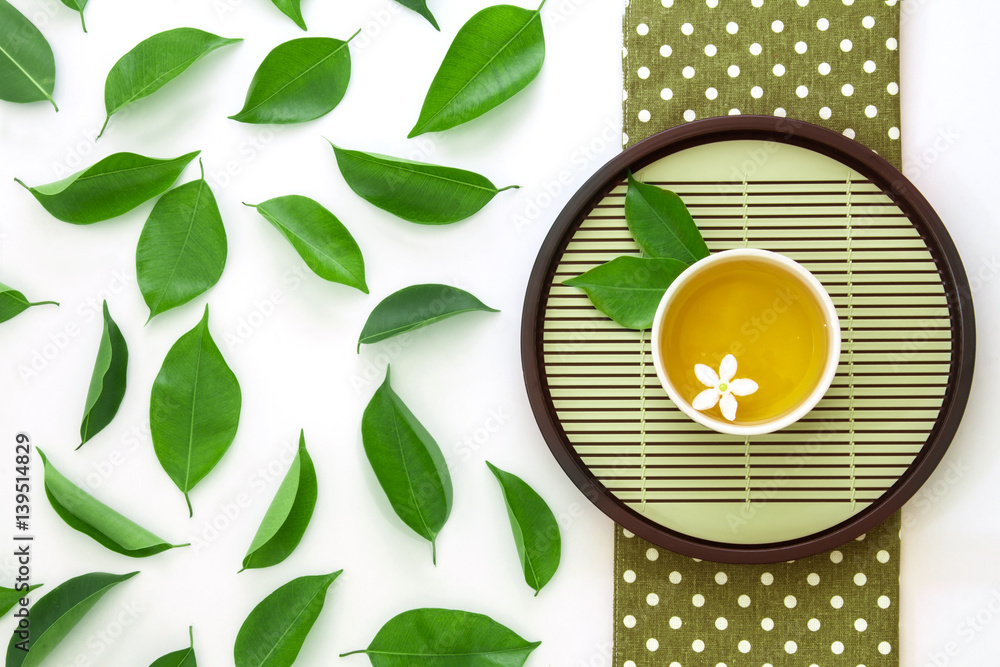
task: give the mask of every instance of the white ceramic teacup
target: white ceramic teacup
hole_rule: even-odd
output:
[[[715,253],[693,264],[675,279],[667,290],[659,304],[652,327],[652,350],[654,363],[659,380],[670,398],[680,410],[696,422],[721,433],[747,436],[773,432],[791,425],[812,410],[828,390],[836,373],[841,353],[841,336],[839,320],[833,301],[819,280],[800,264],[781,254],[757,249],[735,249]],[[716,270],[720,264],[736,260],[770,263],[796,276],[811,294],[822,311],[827,339],[826,359],[817,383],[803,400],[791,409],[768,421],[742,425],[730,422],[694,408],[691,401],[684,397],[671,381],[665,369],[661,342],[664,332],[665,318],[682,287],[702,272]]]

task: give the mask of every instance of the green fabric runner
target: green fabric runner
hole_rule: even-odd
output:
[[[899,3],[890,0],[631,0],[624,16],[624,144],[628,146],[670,127],[699,118],[737,113],[785,115],[823,125],[860,141],[899,166],[901,162],[899,90]],[[898,514],[865,537],[831,552],[790,563],[734,566],[698,561],[660,549],[618,527],[615,534],[614,667],[703,667],[758,665],[778,667],[896,667],[898,656],[900,518]]]

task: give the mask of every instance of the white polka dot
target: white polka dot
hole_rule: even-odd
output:
[[[860,618],[855,621],[854,625],[855,629],[859,632],[863,632],[867,630],[868,624],[866,620]]]
[[[646,601],[649,606],[654,606],[658,605],[659,601],[659,596],[655,593],[651,593],[647,595]]]
[[[784,648],[785,652],[789,654],[794,654],[797,650],[797,646],[796,642],[792,641],[785,642]]]
[[[681,27],[682,33],[686,35],[691,35],[694,31],[694,26],[690,23],[684,23]]]
[[[735,115],[740,115],[741,111],[737,108],[733,108],[729,110],[728,115],[732,116]]]
[[[813,618],[807,622],[807,626],[810,631],[815,632],[819,630],[821,626],[820,620]]]
[[[869,29],[873,28],[875,24],[875,19],[871,16],[867,16],[862,19],[862,24],[864,28]]]
[[[706,97],[710,100],[715,100],[718,96],[718,90],[713,87],[709,87],[705,92]]]
[[[735,77],[739,76],[740,72],[740,67],[734,64],[729,66],[727,72],[730,77]]]
[[[817,586],[820,582],[820,576],[816,573],[810,573],[806,578],[808,584],[812,586]]]
[[[888,135],[891,140],[898,140],[900,137],[900,129],[897,127],[891,127],[888,131]]]
[[[706,0],[706,3],[709,8],[714,8],[718,6],[718,1],[720,0]]]
[[[899,91],[899,87],[898,83],[894,82],[890,82],[887,87],[887,91],[888,91],[890,95],[896,95]]]
[[[873,105],[868,105],[865,109],[865,113],[868,118],[874,118],[878,112],[877,108]]]
[[[664,44],[660,48],[659,52],[662,57],[667,57],[671,56],[672,52],[672,46]]]
[[[863,586],[867,583],[867,578],[865,574],[858,572],[854,577],[854,583],[859,586]]]
[[[643,66],[637,70],[637,75],[642,79],[647,79],[650,75],[650,71],[647,67]]]
[[[682,575],[677,571],[672,571],[668,576],[668,580],[673,584],[679,584],[682,580]]]
[[[745,595],[740,595],[738,599],[738,603],[740,607],[745,608],[749,607],[751,603],[750,597],[744,594]]]
[[[805,41],[800,41],[795,44],[795,51],[800,54],[803,54],[807,52],[808,46]]]
[[[658,551],[654,548],[649,548],[646,553],[646,556],[649,561],[655,561],[658,559],[659,555]]]
[[[752,647],[749,641],[745,640],[741,640],[738,644],[738,650],[743,654],[749,653]]]
[[[845,52],[850,52],[853,47],[852,41],[848,39],[841,40],[840,46],[841,50]]]
[[[679,629],[682,625],[682,621],[678,616],[674,616],[669,619],[668,624],[671,629]]]
[[[894,38],[891,37],[887,40],[886,45],[887,49],[892,50],[896,50],[898,47],[898,41]]]
[[[633,570],[628,570],[623,573],[623,579],[628,583],[634,583],[636,580],[636,574]]]
[[[683,117],[685,121],[690,122],[696,119],[696,111],[689,109],[684,112]]]
[[[879,652],[883,655],[888,655],[891,651],[891,645],[887,642],[883,641],[878,644],[878,648]]]
[[[842,90],[842,95],[850,97],[854,92],[854,88],[852,84],[848,83],[843,85]],[[832,553],[831,555],[831,561],[833,558]],[[840,560],[836,560],[838,561],[833,562],[840,562]],[[840,557],[842,561],[842,554]],[[836,553],[840,552],[833,552]]]
[[[738,32],[739,28],[738,24],[734,22],[728,22],[726,28],[727,32],[730,34],[735,34]]]
[[[762,45],[755,42],[750,45],[749,50],[752,55],[760,55],[762,52]]]
[[[827,120],[832,116],[832,110],[828,107],[823,106],[819,111],[819,114],[822,119]]]
[[[632,615],[628,615],[623,618],[623,623],[626,627],[630,629],[635,627],[636,623],[636,618]]]
[[[628,91],[623,89],[622,94],[623,92],[622,97],[623,102],[628,100]]]
[[[890,554],[885,550],[880,550],[876,555],[876,559],[881,563],[887,563],[890,559]]]
[[[658,650],[659,646],[658,640],[654,638],[647,639],[646,646],[650,652],[654,652]]]
[[[661,90],[660,95],[663,100],[670,100],[673,96],[673,91],[669,88],[665,88]]]
[[[763,6],[763,0],[751,0],[751,3],[754,7],[759,8]]]
[[[774,66],[772,70],[775,75],[780,77],[784,75],[786,70],[783,64],[778,63]]]
[[[784,598],[784,604],[787,608],[791,609],[797,606],[797,600],[794,595],[789,595]]]
[[[705,599],[703,595],[699,594],[695,594],[692,598],[692,604],[696,607],[702,607],[705,603]]]
[[[780,20],[776,20],[772,22],[771,28],[775,33],[779,33],[783,31],[784,27],[784,23]]]
[[[628,660],[623,663],[623,667],[636,667],[636,663],[634,661]]]
[[[824,62],[818,66],[818,70],[821,75],[828,75],[831,71],[831,64]]]
[[[854,129],[850,128],[846,128],[843,132],[842,134],[847,137],[851,139],[855,139],[856,135],[856,133]]]
[[[843,643],[839,641],[835,641],[831,646],[831,650],[834,654],[839,655],[843,653],[845,648]]]
[[[774,627],[774,621],[770,618],[764,618],[761,622],[761,627],[766,631],[771,631]]]
[[[632,538],[636,535],[635,534],[627,529],[623,529],[622,533],[623,533],[624,537],[628,538]]]
[[[835,550],[830,553],[830,559],[832,563],[838,564],[843,561],[843,554],[839,550]],[[851,87],[851,93],[844,93],[848,95],[853,94],[853,87]]]
[[[699,653],[705,651],[705,644],[703,640],[697,639],[692,643],[692,650]]]
[[[763,96],[763,89],[759,86],[755,86],[750,90],[752,98],[758,99]]]
[[[798,5],[804,7],[808,5],[809,4],[809,0],[797,0]]]
[[[682,75],[686,78],[691,79],[695,74],[695,69],[691,66],[685,66],[682,71]]]
[[[628,51],[626,47],[623,47],[622,50],[622,55],[623,59],[627,57],[628,55]]]
[[[849,6],[853,5],[854,4],[854,0],[843,0],[843,4]]]
[[[829,21],[825,18],[820,18],[817,22],[817,27],[819,30],[824,31],[828,29],[830,25]]]
[[[832,597],[830,602],[832,607],[836,609],[841,609],[844,604],[844,600],[840,595],[836,595]]]
[[[628,144],[629,142],[629,138],[627,134],[623,132],[622,137],[622,145],[624,146]]]
[[[717,47],[713,44],[709,44],[705,46],[704,52],[707,56],[712,57],[717,54]]]
[[[674,2],[674,0],[661,0],[661,3],[664,7],[669,8],[673,6]]]
[[[773,115],[779,117],[786,117],[787,112],[784,108],[780,107],[779,107],[774,110]]]
[[[638,114],[638,119],[642,122],[647,122],[650,120],[651,116],[650,112],[647,110],[640,110]]]
[[[728,577],[725,572],[719,571],[715,576],[715,580],[717,584],[722,585],[726,584],[728,580]]]
[[[882,595],[878,598],[877,603],[880,608],[885,609],[889,608],[891,604],[890,597]]]
[[[648,34],[649,30],[649,26],[645,23],[641,23],[636,26],[637,33],[641,36],[644,36]]]
[[[799,98],[803,98],[807,97],[809,92],[807,87],[805,85],[801,85],[796,88],[796,94]]]
[[[724,630],[728,628],[728,620],[723,617],[718,617],[715,622],[715,625],[718,630]]]

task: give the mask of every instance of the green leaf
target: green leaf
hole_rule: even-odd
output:
[[[190,514],[193,515],[189,494],[190,490],[214,468],[233,442],[237,430],[241,407],[241,390],[236,377],[226,363],[209,331],[209,313],[207,304],[203,317],[197,326],[180,337],[168,352],[153,385],[150,403],[150,429],[155,453],[163,469],[185,496]]]
[[[559,565],[561,553],[561,538],[558,523],[553,513],[541,497],[521,478],[497,468],[487,461],[487,465],[499,482],[507,509],[511,527],[526,583],[538,594],[554,575]]]
[[[29,187],[19,180],[14,179],[29,191],[47,211],[59,220],[75,224],[89,224],[119,216],[164,192],[175,182],[185,167],[201,151],[195,151],[172,159],[155,159],[132,153],[117,153],[107,157],[90,167],[59,181],[36,187]]]
[[[262,568],[278,564],[287,558],[299,543],[311,519],[317,498],[317,482],[314,466],[308,453],[302,430],[300,437],[298,452],[268,509],[242,563],[243,569]]]
[[[519,667],[524,664],[530,654],[542,642],[528,642],[509,629],[484,615],[458,610],[427,608],[406,611],[389,620],[378,632],[367,649],[345,653],[341,657],[365,652],[374,667],[418,667],[423,664],[432,667]]]
[[[335,152],[340,171],[353,191],[368,202],[405,220],[421,224],[448,224],[463,220],[477,213],[501,191],[520,187],[516,185],[498,188],[485,177],[470,171],[349,150],[341,149],[331,143]]]
[[[87,30],[83,12],[88,0],[61,0],[64,5],[71,9],[78,12],[80,15],[83,32],[86,34]]]
[[[274,5],[288,17],[294,21],[296,25],[303,30],[308,30],[301,11],[301,0],[271,0]]]
[[[55,301],[29,302],[21,292],[9,287],[0,282],[0,323],[7,321],[18,315],[33,306],[46,305],[60,305]]]
[[[135,101],[151,95],[182,73],[202,57],[219,48],[243,41],[239,39],[225,38],[193,28],[177,28],[156,34],[142,41],[117,61],[108,74],[105,85],[105,103],[107,118],[101,130],[102,135],[112,115]]]
[[[170,653],[161,657],[152,663],[149,667],[198,667],[193,645],[193,628],[189,625],[189,639],[190,643],[189,647],[176,651]]]
[[[295,39],[279,45],[267,55],[257,70],[250,84],[243,109],[229,118],[242,122],[287,124],[309,121],[325,115],[335,108],[345,95],[351,75],[351,61],[348,43],[353,36],[346,41],[316,37]]]
[[[121,575],[97,572],[75,577],[55,587],[33,605],[30,609],[30,629],[15,629],[7,648],[5,667],[37,667],[73,629],[109,590],[118,584],[135,576],[138,572]]]
[[[440,28],[435,18],[427,6],[426,0],[397,0],[398,3],[416,12],[425,18],[436,30],[440,31]]]
[[[687,264],[677,259],[659,259],[622,256],[594,268],[577,277],[564,281],[564,285],[578,287],[585,291],[597,309],[624,327],[632,329],[651,328],[657,307],[666,290],[675,278],[687,268]]]
[[[271,199],[256,205],[245,204],[254,208],[286,238],[312,271],[325,280],[351,286],[367,294],[369,290],[365,280],[364,260],[360,248],[346,227],[331,213],[316,201],[300,195],[289,195]]]
[[[448,519],[453,503],[453,489],[449,471],[439,446],[390,386],[388,367],[385,380],[375,393],[364,412],[362,423],[362,434],[365,453],[380,484],[397,516],[416,533],[432,543],[432,559],[436,564],[436,537]]]
[[[709,255],[709,250],[698,228],[688,210],[678,195],[657,186],[641,183],[629,172],[625,208],[625,216],[629,229],[640,248],[650,257],[657,258],[675,259],[691,264]]]
[[[21,590],[15,589],[9,589],[4,587],[0,587],[0,616],[4,616],[8,612],[24,598],[35,589],[40,588],[44,584],[35,584]]]
[[[216,284],[223,272],[226,263],[228,249],[226,233],[215,197],[202,172],[202,178],[182,185],[166,193],[156,202],[141,232],[136,249],[136,278],[145,302],[150,310],[149,320],[161,313],[190,301]]]
[[[176,545],[170,544],[130,520],[79,488],[62,475],[49,461],[42,451],[38,450],[45,467],[45,494],[56,513],[72,528],[90,537],[106,548],[117,553],[134,558],[144,558],[170,549],[188,545]]]
[[[110,423],[116,415],[125,394],[128,359],[128,350],[126,342],[119,328],[112,318],[105,299],[103,306],[103,331],[87,397],[80,432],[81,446],[87,442]]]
[[[276,589],[256,606],[241,626],[235,642],[234,653],[236,667],[286,667],[293,664],[309,632],[323,608],[327,590],[334,580],[341,574],[342,570],[327,575],[307,576],[297,578]]]
[[[48,100],[58,113],[58,108],[52,96],[55,80],[55,62],[51,47],[38,28],[6,0],[0,0],[0,86],[0,100],[18,103],[29,103]]]
[[[383,299],[373,310],[365,324],[358,341],[358,351],[361,344],[372,344],[388,338],[412,331],[459,314],[476,311],[495,312],[499,311],[484,304],[477,298],[464,290],[442,284],[422,284],[404,288]]]
[[[446,130],[483,115],[524,89],[540,72],[545,57],[545,48],[540,9],[532,11],[509,5],[497,5],[484,9],[472,17],[458,32],[431,84],[416,124],[408,136],[412,138],[424,133]]]

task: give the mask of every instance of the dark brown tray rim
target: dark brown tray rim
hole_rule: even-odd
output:
[[[890,163],[868,148],[834,131],[803,121],[779,117],[743,115],[699,120],[661,132],[622,152],[597,171],[567,203],[545,238],[529,278],[522,316],[521,347],[523,369],[529,402],[544,439],[564,471],[591,502],[622,527],[663,548],[696,558],[728,563],[771,563],[803,558],[830,550],[864,534],[898,511],[929,477],[946,452],[957,431],[970,394],[975,360],[975,331],[974,312],[968,279],[958,251],[938,215],[916,187]],[[636,171],[663,157],[698,145],[733,140],[766,140],[798,146],[823,154],[857,171],[883,189],[916,226],[937,260],[953,318],[952,337],[951,390],[946,394],[939,418],[925,445],[904,474],[875,503],[846,521],[814,534],[784,542],[743,545],[704,540],[672,530],[654,522],[625,505],[597,480],[573,449],[557,417],[546,385],[540,338],[547,293],[557,261],[586,215],[624,179],[628,170]]]

